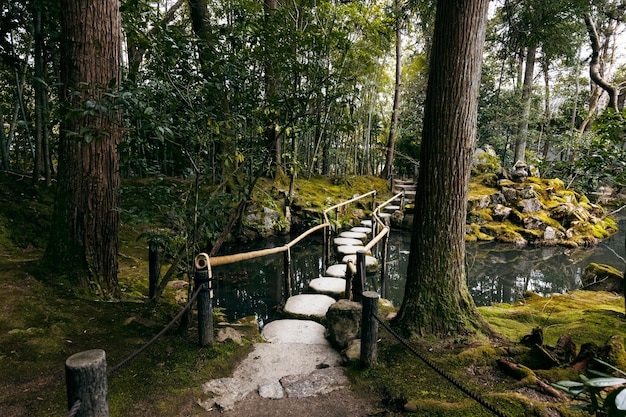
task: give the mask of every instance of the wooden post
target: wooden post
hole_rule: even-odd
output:
[[[284,254],[284,260],[283,264],[284,270],[284,281],[285,293],[284,302],[290,297],[292,293],[291,276],[291,259],[290,248],[288,247]]]
[[[351,299],[352,288],[354,276],[355,275],[353,269],[353,262],[352,260],[348,260],[346,267],[345,284],[345,288],[344,297],[349,300]]]
[[[194,279],[194,285],[195,289],[200,291],[197,299],[198,321],[199,343],[202,346],[213,345],[214,340],[213,331],[213,321],[212,300],[213,296],[212,281],[212,275],[208,255],[203,253],[197,256],[195,261],[196,267],[196,271]]]
[[[331,237],[331,233],[330,226],[326,226],[323,230],[324,234],[324,240],[323,247],[324,253],[323,260],[323,264],[322,266],[324,271],[329,265],[330,259],[330,252],[331,242],[330,244]]]
[[[362,307],[361,336],[361,340],[360,361],[363,366],[370,367],[376,363],[377,359],[378,322],[373,316],[378,314],[378,305],[379,295],[375,292],[367,291],[363,293]]]
[[[66,359],[65,366],[68,406],[70,411],[77,400],[81,402],[76,416],[83,417],[109,417],[107,381],[106,360],[105,351],[100,349],[95,349],[77,353]]]
[[[157,244],[152,241],[149,245],[149,299],[152,300],[156,295],[157,286],[160,273],[159,266],[159,249]]]
[[[383,298],[387,297],[386,296],[386,282],[388,274],[388,266],[387,262],[388,250],[389,236],[389,232],[382,238],[382,245],[380,258],[382,263],[381,268],[380,293]]]
[[[364,284],[366,277],[366,251],[361,249],[356,252],[356,273],[353,287],[352,291],[353,295],[353,301],[360,302],[364,289]]]
[[[376,206],[376,197],[377,193],[375,191],[372,195],[372,200],[371,211],[373,212],[375,210]]]

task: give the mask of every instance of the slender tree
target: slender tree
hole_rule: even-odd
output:
[[[56,273],[63,273],[83,286],[89,286],[100,294],[118,295],[118,199],[119,177],[117,148],[120,138],[119,120],[111,94],[119,81],[119,63],[121,27],[118,0],[63,0],[61,4],[62,16],[62,41],[61,72],[63,99],[65,106],[59,146],[58,182],[52,231],[43,264]]]
[[[415,212],[405,294],[396,322],[399,327],[410,333],[421,335],[431,334],[442,336],[479,331],[487,328],[476,309],[467,287],[464,264],[465,256],[465,224],[469,178],[476,133],[478,98],[487,16],[488,0],[439,0],[437,7],[428,83],[420,164],[421,170],[418,182]]]
[[[395,29],[396,41],[395,50],[396,56],[394,97],[392,113],[388,139],[385,165],[380,177],[387,179],[391,177],[392,172],[398,126],[398,121],[400,109],[401,90],[402,82],[402,12],[400,0],[395,0]]]

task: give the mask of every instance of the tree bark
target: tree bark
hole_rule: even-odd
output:
[[[609,97],[607,108],[612,108],[619,112],[618,100],[620,92],[619,87],[610,83],[603,78],[601,70],[600,55],[600,45],[597,30],[594,22],[589,14],[585,14],[584,20],[588,30],[592,50],[592,54],[589,66],[590,79],[607,93]]]
[[[489,329],[478,313],[467,287],[465,273],[465,225],[469,179],[476,136],[478,99],[487,14],[488,0],[442,0],[437,3],[436,19],[425,108],[424,126],[417,195],[405,294],[396,322],[399,327],[407,332],[422,335],[431,334],[442,337],[454,334],[462,334]]]
[[[518,161],[525,161],[525,152],[527,144],[528,132],[528,127],[530,115],[531,101],[531,94],[533,85],[535,60],[537,48],[536,44],[527,47],[526,63],[522,91],[522,99],[523,111],[519,129],[515,144],[514,163]]]
[[[119,2],[108,0],[63,0],[61,4],[62,16],[62,61],[61,76],[65,106],[59,145],[59,172],[52,231],[44,259],[45,267],[64,274],[82,286],[89,286],[101,295],[118,296],[118,191],[120,184],[118,146],[120,139],[119,116],[110,98],[119,81],[119,56],[121,48],[121,34]]]
[[[396,26],[395,24],[396,44],[396,56],[395,79],[395,85],[393,107],[387,146],[386,161],[382,172],[381,177],[388,180],[392,174],[393,163],[395,151],[395,144],[397,135],[398,121],[400,108],[402,75],[402,39],[401,35],[402,17],[402,13],[399,0],[395,0]]]

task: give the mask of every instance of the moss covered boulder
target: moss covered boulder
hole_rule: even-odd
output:
[[[623,274],[614,267],[604,264],[590,263],[585,269],[582,278],[582,286],[584,290],[603,291],[621,293],[623,292]]]

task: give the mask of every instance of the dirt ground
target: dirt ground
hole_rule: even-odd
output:
[[[262,398],[255,392],[249,394],[246,399],[235,404],[234,411],[222,411],[215,409],[204,415],[208,417],[277,417],[351,417],[384,416],[385,412],[370,399],[365,399],[348,389],[344,388],[324,395],[302,398],[286,398],[275,400]]]

